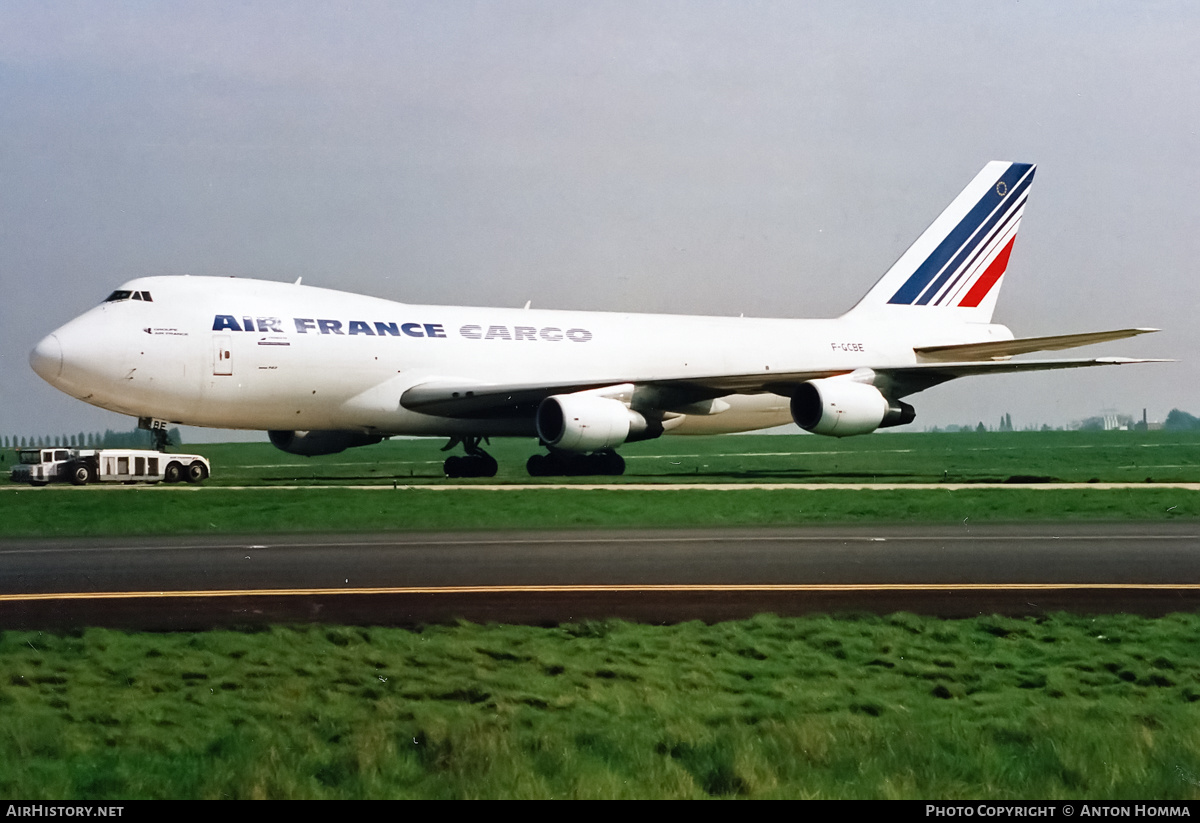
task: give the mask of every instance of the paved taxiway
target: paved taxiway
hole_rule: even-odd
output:
[[[319,620],[377,624],[401,624],[461,618],[479,621],[544,622],[610,617],[655,621],[732,619],[766,611],[782,614],[904,610],[948,616],[1055,611],[1164,613],[1200,607],[1200,524],[1163,523],[828,527],[762,529],[301,536],[0,541],[0,627],[110,625],[137,628],[186,628],[267,622]]]

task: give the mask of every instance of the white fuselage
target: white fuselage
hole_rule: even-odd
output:
[[[413,412],[400,405],[401,395],[412,386],[439,381],[481,384],[629,383],[729,374],[782,373],[819,369],[902,366],[915,363],[914,345],[958,343],[1012,337],[1003,326],[958,323],[900,331],[877,319],[790,320],[411,305],[365,296],[286,283],[206,277],[149,277],[125,283],[121,288],[151,298],[107,301],[51,333],[30,355],[34,370],[56,387],[86,402],[121,413],[195,426],[267,430],[345,430],[384,434],[445,435],[534,435],[532,419],[460,419]],[[789,422],[788,399],[772,393],[731,395],[721,413],[675,417],[668,428],[675,433],[713,433],[752,430]]]

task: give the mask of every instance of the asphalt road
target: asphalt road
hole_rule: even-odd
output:
[[[900,610],[951,617],[988,613],[1029,614],[1059,611],[1161,614],[1200,607],[1200,525],[1163,523],[830,527],[825,528],[436,534],[144,538],[0,541],[0,628],[56,628],[101,625],[141,629],[195,629],[226,625],[316,621],[399,625],[452,620],[545,623],[613,617],[653,622],[735,619],[766,611],[778,614]]]

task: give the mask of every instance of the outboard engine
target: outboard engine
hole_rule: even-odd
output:
[[[915,419],[915,409],[908,403],[888,400],[874,385],[845,379],[827,378],[808,381],[799,385],[791,400],[790,407],[793,420],[803,429],[818,434],[840,437],[869,433],[877,429],[906,424]]]

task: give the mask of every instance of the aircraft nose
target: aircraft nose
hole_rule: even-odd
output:
[[[53,383],[61,374],[63,361],[61,344],[56,334],[50,334],[41,340],[30,353],[29,361],[34,371],[46,381]]]

